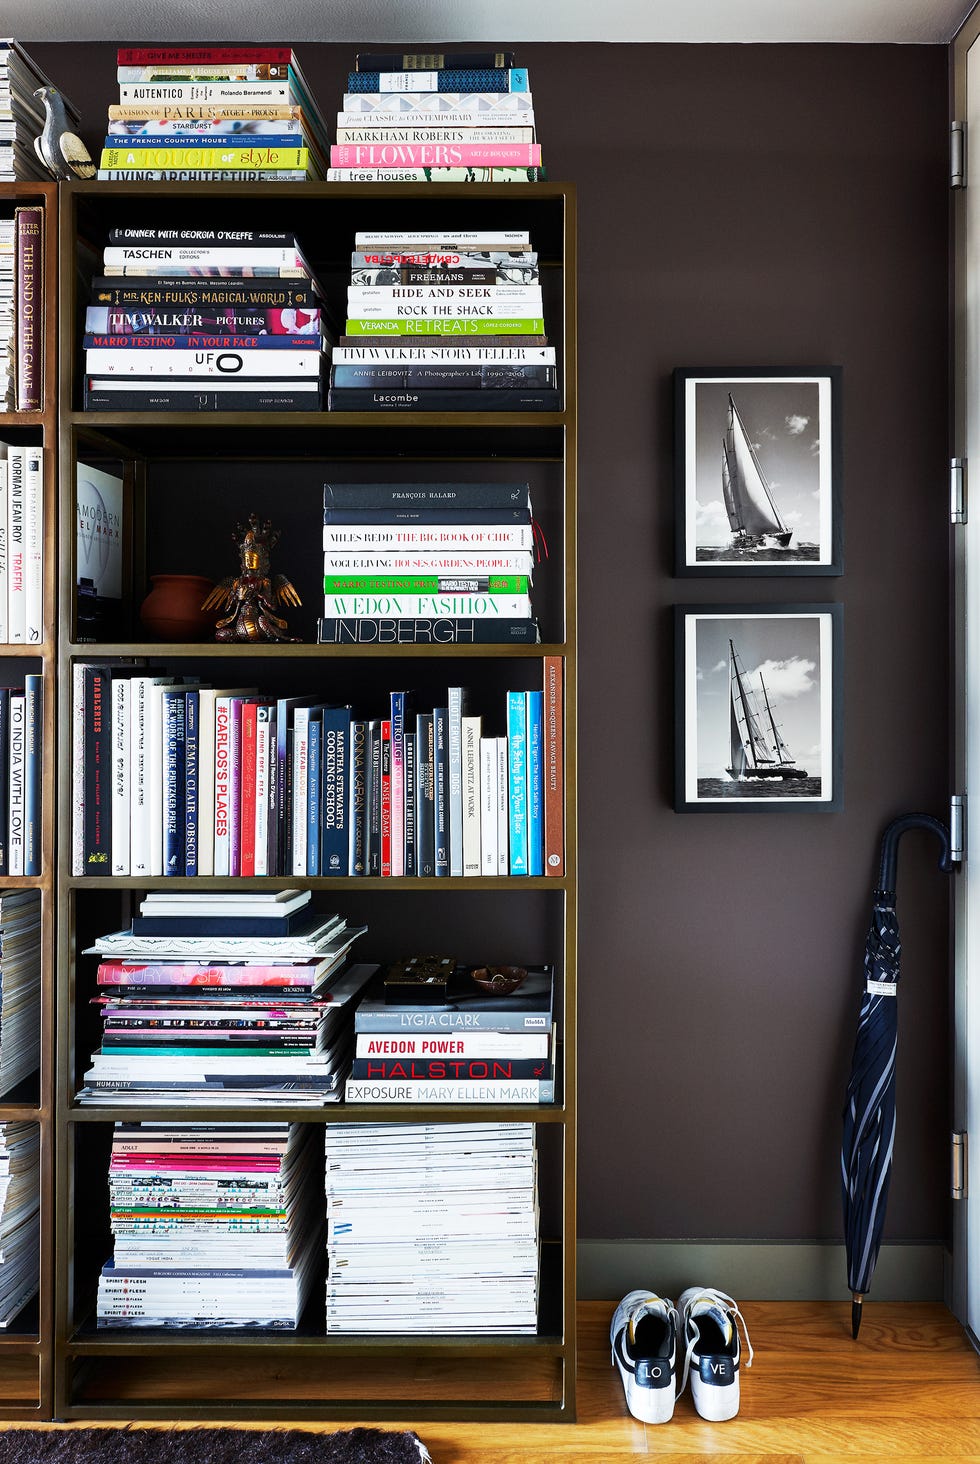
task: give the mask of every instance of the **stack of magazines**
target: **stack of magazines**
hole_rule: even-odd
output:
[[[39,1267],[39,1130],[38,1125],[24,1122],[0,1123],[0,1327],[9,1327],[38,1289]]]
[[[102,1268],[98,1287],[97,1320],[99,1328],[297,1328],[319,1260],[317,1149],[310,1126],[282,1124],[244,1125],[116,1124],[114,1131],[108,1183],[115,1254]]]
[[[121,48],[117,53],[118,104],[109,107],[108,133],[100,160],[99,180],[228,181],[304,181],[322,177],[326,167],[326,129],[293,50],[288,46],[208,47]]]
[[[294,234],[214,228],[176,229],[125,227],[111,229],[103,254],[103,274],[92,283],[93,304],[86,313],[84,407],[96,410],[319,410],[321,405],[321,291]]]
[[[355,234],[344,341],[332,354],[328,408],[349,411],[560,411],[555,348],[547,343],[538,260],[526,230],[489,230],[438,233],[360,232]]]
[[[37,88],[50,85],[48,79],[18,41],[10,38],[0,38],[0,181],[32,180],[41,179],[50,181],[50,175],[37,156],[34,144],[43,129],[45,113],[41,100],[34,95]],[[78,115],[68,99],[62,96],[69,127],[72,131],[78,131]]]
[[[532,1123],[328,1125],[326,1137],[327,1238],[328,1260],[326,1332],[459,1333],[524,1333],[536,1331],[539,1269],[536,1137]]]
[[[130,930],[99,938],[93,951],[101,956],[97,979],[103,1034],[79,1095],[79,1102],[127,1104],[189,1101],[209,1107],[241,1102],[316,1106],[340,1098],[352,1058],[354,1006],[377,968],[370,965],[344,965],[353,941],[367,927],[348,927],[341,917],[310,914],[308,892],[290,891],[287,903],[263,895],[147,895]]]
[[[4,892],[0,898],[0,1096],[8,1093],[38,1068],[40,1041],[41,945],[40,895],[38,891],[27,890],[18,892]]]
[[[527,69],[515,67],[513,51],[487,51],[444,53],[358,53],[337,120],[337,143],[330,148],[329,181],[532,182],[544,177],[540,146],[535,140],[533,108]]]

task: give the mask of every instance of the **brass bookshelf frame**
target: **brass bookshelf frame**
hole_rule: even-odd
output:
[[[41,440],[43,451],[43,638],[40,645],[0,644],[0,661],[37,661],[44,682],[43,723],[41,875],[0,878],[0,890],[38,889],[41,903],[41,1054],[35,1091],[23,1098],[17,1093],[0,1098],[0,1121],[31,1121],[40,1128],[40,1268],[38,1296],[12,1330],[0,1332],[0,1419],[26,1421],[50,1418],[53,1406],[52,1342],[54,1310],[55,1137],[54,1132],[55,825],[54,818],[55,731],[57,507],[57,337],[58,192],[56,183],[22,181],[0,183],[0,208],[6,215],[19,205],[41,203],[45,212],[43,251],[44,329],[42,410],[0,413],[0,438],[20,443]]]
[[[576,959],[577,955],[576,326],[576,237],[574,189],[569,185],[294,185],[69,183],[62,186],[60,257],[62,331],[60,359],[60,453],[64,497],[60,522],[58,660],[58,818],[67,835],[59,843],[56,1310],[53,1333],[56,1417],[67,1419],[427,1419],[572,1422],[575,1414]],[[464,663],[473,678],[503,658],[526,668],[550,654],[564,657],[564,798],[566,861],[564,876],[527,879],[281,879],[343,899],[370,892],[380,910],[389,892],[481,896],[505,911],[507,897],[518,893],[559,911],[564,999],[562,1097],[543,1107],[337,1106],[275,1110],[275,1117],[306,1121],[533,1121],[553,1138],[561,1172],[559,1235],[546,1246],[546,1300],[536,1336],[361,1336],[315,1333],[255,1335],[99,1332],[84,1304],[95,1277],[75,1274],[74,1217],[86,1200],[75,1165],[75,1148],[99,1125],[148,1115],[149,1110],[75,1104],[75,933],[80,897],[110,901],[116,891],[125,910],[134,892],[159,883],[135,878],[78,878],[71,873],[71,670],[78,660],[244,663],[262,658],[321,661]],[[246,218],[257,196],[299,232],[334,227],[423,226],[471,228],[466,219],[531,229],[533,242],[542,235],[561,316],[548,322],[562,346],[564,409],[554,413],[109,413],[80,411],[76,267],[80,237],[97,246],[100,225],[185,216],[202,218],[220,197],[223,219]],[[127,493],[132,544],[130,591],[144,582],[143,532],[148,462],[217,455],[346,458],[544,461],[561,481],[561,637],[533,646],[326,647],[307,644],[270,647],[151,645],[136,637],[91,645],[74,640],[74,464],[80,446],[130,460]],[[410,1396],[382,1397],[383,1376],[370,1388],[327,1400],[309,1375],[350,1364],[356,1373],[389,1359],[403,1372],[408,1358],[434,1375],[413,1384]],[[546,1377],[541,1398],[516,1398],[501,1384],[493,1394],[446,1398],[441,1372],[463,1362]],[[304,1373],[287,1402],[223,1395],[221,1386],[263,1360],[281,1373],[280,1396],[290,1388],[290,1369]],[[167,888],[241,889],[242,879],[170,879]],[[161,1391],[174,1369],[199,1380],[190,1396]],[[152,1109],[153,1116],[215,1121],[215,1109]],[[220,1109],[219,1119],[256,1118],[256,1108]],[[337,270],[350,236],[337,229]],[[100,1379],[94,1391],[84,1390],[93,1368]]]

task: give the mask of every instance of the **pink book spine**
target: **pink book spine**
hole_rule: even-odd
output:
[[[374,143],[370,144],[335,144],[330,147],[330,166],[346,168],[372,166],[384,167],[539,166],[541,161],[541,145],[536,143],[483,145],[461,143]]]
[[[133,1169],[175,1170],[207,1173],[211,1172],[274,1173],[281,1167],[277,1158],[265,1159],[250,1156],[246,1158],[211,1156],[195,1156],[161,1153],[146,1155],[124,1154],[118,1155],[114,1153],[110,1162],[110,1170]]]

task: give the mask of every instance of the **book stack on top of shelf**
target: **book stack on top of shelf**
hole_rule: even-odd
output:
[[[86,310],[84,407],[93,410],[272,410],[317,411],[322,405],[321,362],[325,345],[318,285],[293,234],[242,229],[146,229],[122,227],[111,230],[104,252],[103,275],[92,282],[92,303]]]
[[[114,1254],[100,1272],[96,1319],[99,1328],[247,1328],[296,1330],[319,1262],[318,1146],[312,1129],[306,1125],[272,1124],[209,1126],[162,1124],[115,1124],[109,1172],[109,1191]]]
[[[0,1122],[0,1327],[8,1328],[39,1288],[40,1133],[38,1125],[26,1122]]]
[[[273,895],[148,895],[130,929],[99,938],[91,952],[102,957],[96,976],[103,1027],[101,1047],[93,1054],[79,1098],[82,1103],[192,1100],[209,1106],[240,1102],[316,1104],[339,1099],[352,1057],[354,1006],[377,969],[369,965],[345,965],[352,943],[366,927],[349,927],[341,917],[311,914],[308,892],[289,891],[289,901]]]
[[[163,678],[113,675],[111,667],[79,662],[74,665],[72,870],[74,875],[420,875],[560,875],[563,867],[560,658],[544,657],[544,691],[511,691],[498,711],[496,733],[470,710],[465,687],[449,687],[445,705],[411,715],[411,692],[391,690],[380,715],[364,716],[350,705],[326,704],[311,696],[267,698],[245,689],[225,690],[176,684]]]
[[[33,673],[25,675],[23,686],[0,687],[0,876],[37,876],[41,874],[43,696],[43,675]]]
[[[97,178],[105,180],[234,181],[273,182],[321,179],[327,166],[327,131],[293,49],[281,46],[231,47],[123,48],[117,51],[118,104],[108,107],[108,129]]]
[[[40,645],[43,638],[43,451],[40,445],[21,445],[0,441],[0,642]]]
[[[0,1097],[8,1093],[38,1068],[40,1057],[41,930],[40,894],[36,890],[0,893]]]
[[[328,1124],[326,1132],[327,1249],[328,1259],[326,1332],[415,1333],[525,1333],[537,1330],[539,1262],[536,1137],[531,1123],[463,1124],[438,1125]]]
[[[34,94],[38,88],[51,85],[48,79],[18,41],[11,38],[0,38],[0,182],[24,180],[50,180],[51,175],[41,163],[35,149],[35,141],[43,130],[45,115],[43,104]],[[59,92],[69,127],[75,133],[78,129],[78,113],[65,96]]]
[[[324,613],[317,632],[323,644],[346,640],[356,643],[379,637],[384,624],[395,629],[399,640],[413,640],[412,626],[439,624],[439,639],[526,644],[541,639],[530,598],[535,532],[528,483],[446,483],[326,483],[323,488]]]
[[[557,387],[556,353],[545,335],[538,257],[525,230],[436,234],[356,233],[348,298],[346,337],[333,354],[327,405],[333,411],[560,411],[561,394]]]
[[[535,141],[534,118],[527,69],[514,66],[514,53],[507,50],[445,53],[358,53],[337,120],[337,143],[331,147],[328,180],[362,182],[533,182],[544,178],[540,145]]]
[[[45,309],[43,256],[44,230],[44,207],[38,203],[14,207],[11,218],[0,218],[0,411],[40,411],[43,406],[44,329]]]
[[[552,967],[531,968],[515,990],[507,978],[516,968],[475,968],[480,979],[491,982],[499,972],[500,993],[475,983],[471,968],[457,965],[435,1000],[421,989],[418,997],[393,1000],[377,977],[354,1014],[355,1058],[345,1094],[349,1102],[380,1103],[551,1103],[555,1096],[555,1043],[554,978]]]

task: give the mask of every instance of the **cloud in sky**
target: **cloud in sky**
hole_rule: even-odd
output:
[[[785,417],[785,422],[787,430],[792,436],[799,436],[805,431],[809,423],[809,417],[801,414],[791,414]]]
[[[696,502],[696,543],[703,546],[726,546],[731,540],[731,528],[723,502],[719,499],[705,504]]]
[[[793,699],[806,694],[815,688],[816,684],[813,675],[817,668],[814,661],[798,657],[794,657],[783,660],[767,660],[754,669],[753,678],[761,675],[771,699]]]

